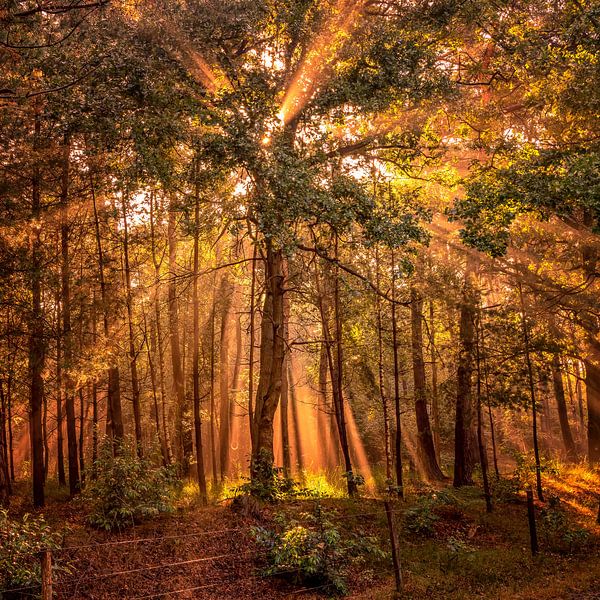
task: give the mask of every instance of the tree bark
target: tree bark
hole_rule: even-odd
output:
[[[42,215],[41,196],[41,177],[39,163],[39,157],[35,156],[32,180],[31,223],[32,231],[30,238],[30,273],[31,309],[29,323],[29,345],[28,366],[30,386],[29,409],[30,438],[32,453],[33,501],[34,507],[43,507],[45,502],[44,487],[44,464],[42,410],[44,391],[43,371],[45,362],[44,349],[44,324],[42,304],[42,274],[43,264],[41,232],[42,228],[41,219]],[[33,149],[36,155],[40,148],[41,122],[39,101],[35,100],[34,136]]]
[[[284,290],[283,255],[281,250],[274,248],[271,240],[267,239],[265,243],[266,248],[265,265],[265,294],[261,324],[260,359],[259,378],[254,406],[252,428],[252,437],[251,475],[253,480],[268,484],[272,474],[274,455],[273,449],[274,417],[280,397],[285,348],[283,331],[284,323]]]
[[[220,478],[222,483],[228,473],[229,467],[229,453],[231,442],[231,414],[232,410],[230,394],[230,339],[232,299],[234,292],[233,285],[227,275],[222,278],[220,289],[221,310],[220,337],[219,395],[220,407],[219,452]]]
[[[73,341],[71,321],[70,272],[70,256],[69,241],[70,229],[68,211],[70,144],[68,138],[65,138],[63,146],[63,162],[61,188],[61,291],[63,338],[63,366],[65,386],[65,407],[67,427],[67,442],[69,477],[69,491],[72,496],[80,492],[80,481],[75,414],[75,392],[72,375],[73,363]]]
[[[477,444],[474,433],[475,418],[472,394],[472,379],[475,343],[475,292],[472,279],[476,266],[473,258],[468,255],[460,311],[459,346],[457,381],[457,393],[455,427],[455,442],[454,487],[459,487],[465,485],[472,485],[473,481],[472,476],[475,460]]]
[[[119,368],[114,357],[112,357],[112,364],[108,367],[107,410],[106,427],[108,436],[113,439],[113,450],[117,452],[124,435],[120,390],[120,379]],[[108,297],[104,269],[104,255],[100,231],[100,225],[93,176],[90,171],[90,183],[94,215],[95,233],[98,257],[98,268],[103,314],[103,331],[106,343],[110,338]]]
[[[134,426],[136,446],[136,450],[139,457],[143,455],[142,427],[141,422],[140,389],[137,364],[137,352],[135,346],[135,341],[133,317],[133,305],[129,251],[129,232],[127,214],[127,198],[125,190],[122,194],[123,236],[123,249],[124,269],[126,293],[126,305],[128,321],[129,345],[129,356],[131,380],[132,392],[132,404],[134,420]]]
[[[426,402],[426,379],[425,366],[423,356],[422,315],[423,300],[421,296],[413,286],[411,292],[411,342],[414,389],[414,398],[418,440],[418,450],[421,467],[426,478],[431,481],[441,481],[446,478],[438,465]]]
[[[397,308],[396,301],[395,255],[392,249],[391,258],[392,284],[392,299],[391,306],[393,363],[394,383],[394,397],[395,419],[396,430],[395,431],[395,469],[397,493],[399,497],[404,498],[403,473],[402,450],[402,432],[401,409],[400,378],[400,371],[398,345]]]
[[[197,477],[201,500],[205,504],[208,498],[204,462],[201,413],[200,384],[200,354],[199,295],[198,291],[199,279],[199,262],[200,250],[199,246],[200,224],[200,201],[198,184],[196,184],[195,195],[194,220],[193,288],[192,293],[193,315],[193,346],[192,350],[193,406]]]
[[[560,362],[558,354],[553,354],[552,359],[552,374],[554,393],[557,405],[560,428],[568,460],[572,461],[576,459],[576,449],[569,422]]]
[[[177,255],[176,218],[175,208],[171,199],[168,212],[168,236],[169,258],[168,305],[169,336],[173,384],[177,400],[176,417],[177,447],[176,452],[177,459],[185,474],[188,469],[185,464],[186,458],[184,454],[184,424],[183,420],[185,409],[185,401],[184,378],[181,356],[181,346],[179,332],[179,317],[176,280],[177,272]]]
[[[538,435],[538,430],[537,407],[532,361],[531,362],[529,331],[526,318],[525,308],[521,284],[518,282],[518,289],[521,308],[521,317],[525,356],[527,368],[530,397],[531,399],[532,421],[532,433],[536,475],[536,486],[538,499],[543,502],[544,500],[541,475],[541,466]]]

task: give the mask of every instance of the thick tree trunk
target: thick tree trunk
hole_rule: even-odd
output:
[[[134,420],[134,428],[137,454],[141,457],[143,453],[140,396],[140,389],[137,364],[137,353],[135,345],[135,341],[133,317],[133,305],[129,251],[129,234],[127,214],[127,200],[126,193],[122,192],[122,199],[123,229],[123,253],[126,294],[126,304],[128,321],[129,345],[129,356],[131,380],[132,392],[132,404]]]
[[[475,292],[472,279],[475,269],[475,261],[470,255],[467,259],[467,265],[460,309],[459,348],[457,379],[457,393],[455,427],[455,443],[454,486],[473,485],[472,475],[476,460],[477,444],[474,431],[476,417],[472,397],[472,379],[475,343],[475,311],[476,307]]]
[[[558,354],[553,354],[552,359],[552,374],[554,393],[557,405],[560,427],[564,445],[568,460],[572,461],[576,459],[576,449],[569,422],[560,362]]]
[[[423,357],[422,314],[423,299],[414,287],[411,290],[411,342],[414,387],[414,396],[418,441],[418,454],[424,476],[431,481],[440,481],[446,479],[437,462],[435,449],[426,402],[426,379],[425,366]]]
[[[260,360],[259,378],[253,412],[251,474],[253,480],[267,484],[271,478],[274,458],[273,445],[273,423],[275,413],[280,397],[285,349],[283,332],[284,324],[284,285],[283,258],[282,251],[273,248],[271,240],[266,239],[265,274],[265,293],[261,323]]]

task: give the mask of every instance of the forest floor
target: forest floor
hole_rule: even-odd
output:
[[[364,498],[357,500],[337,498],[297,500],[265,506],[259,512],[236,507],[227,502],[201,508],[188,498],[176,512],[156,517],[118,534],[103,533],[86,526],[83,503],[55,494],[43,512],[48,523],[57,528],[69,527],[62,544],[66,547],[54,553],[55,564],[65,569],[56,575],[55,598],[110,599],[161,598],[244,599],[316,598],[331,597],[333,588],[318,581],[294,581],[290,576],[264,575],[268,564],[264,548],[256,542],[255,527],[267,531],[300,525],[336,530],[341,538],[332,545],[331,565],[346,578],[348,598],[383,599],[394,598],[394,580],[389,551],[389,531],[381,500]],[[600,527],[596,523],[600,477],[576,466],[555,476],[545,476],[546,498],[560,497],[560,503],[537,504],[540,554],[530,556],[526,506],[523,497],[498,488],[493,513],[487,514],[480,488],[445,489],[418,495],[414,489],[405,502],[395,503],[404,581],[404,598],[461,599],[475,598],[512,599],[558,599],[581,600],[600,599]],[[16,504],[11,512],[23,512],[27,507]]]

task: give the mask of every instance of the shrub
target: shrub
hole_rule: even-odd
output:
[[[93,526],[110,531],[123,529],[136,523],[144,518],[173,510],[173,494],[176,481],[172,471],[164,467],[159,467],[148,458],[139,458],[133,445],[124,442],[120,443],[114,456],[111,441],[103,444],[94,467],[95,478],[87,485],[84,496],[90,507],[89,521]]]
[[[284,517],[278,517],[280,527],[277,531],[255,526],[253,533],[258,543],[266,549],[268,566],[265,570],[265,575],[280,575],[292,580],[297,584],[312,586],[323,586],[338,594],[346,593],[346,569],[352,563],[366,560],[370,555],[379,559],[388,557],[387,553],[381,550],[376,539],[356,532],[345,539],[319,506],[314,514],[304,514],[305,522],[301,523],[294,520],[287,521]]]
[[[457,520],[463,516],[463,514],[458,505],[456,498],[447,492],[439,491],[435,491],[419,497],[415,505],[405,511],[404,526],[407,531],[414,534],[424,536],[431,536],[434,532],[434,526],[441,516],[450,515],[453,520]]]
[[[556,496],[550,496],[548,500],[548,505],[541,510],[539,527],[541,535],[545,545],[549,550],[565,554],[570,554],[580,550],[584,547],[589,538],[589,532],[582,528],[571,524],[568,513],[561,504],[560,499]]]
[[[14,520],[10,519],[6,510],[0,508],[0,588],[16,588],[40,585],[41,577],[39,553],[43,550],[51,550],[60,547],[61,536],[57,532],[53,532],[42,516],[36,517],[27,514],[20,520]],[[27,595],[31,597],[31,589]]]

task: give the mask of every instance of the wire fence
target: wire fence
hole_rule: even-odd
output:
[[[74,595],[68,595],[69,588],[75,593],[85,579],[85,584],[113,578],[177,568],[202,563],[208,564],[217,561],[226,561],[231,559],[250,558],[254,560],[267,559],[268,551],[252,550],[248,552],[231,552],[183,560],[144,565],[139,567],[118,570],[102,573],[85,573],[79,581],[73,578],[60,579],[54,582],[54,592],[60,597],[78,597]],[[149,543],[158,544],[164,541],[218,536],[235,533],[251,532],[250,526],[207,530],[171,535],[138,537],[100,542],[64,546],[46,550],[53,555],[88,550],[102,550],[109,547],[118,547]],[[139,600],[155,598],[166,598],[187,593],[198,592],[244,582],[264,580],[274,576],[278,577],[298,573],[297,569],[230,578],[193,586],[143,595],[125,596],[119,594],[119,598],[127,598],[131,600]],[[370,517],[387,517],[382,503],[381,510],[358,513],[340,514],[327,511],[327,517],[330,521],[341,522]],[[44,586],[40,583],[30,585],[4,589],[0,589],[0,599],[5,594],[18,594],[35,597]],[[285,595],[294,596],[326,589],[332,587],[333,582],[289,591]],[[390,514],[401,514],[405,510],[391,510]],[[390,571],[386,570],[379,573],[389,575]],[[326,507],[320,510],[326,511]]]

